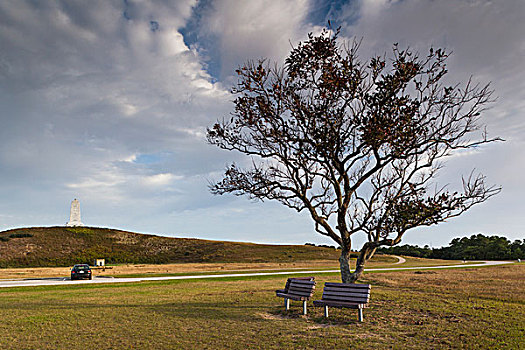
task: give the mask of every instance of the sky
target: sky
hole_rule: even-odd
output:
[[[440,176],[440,183],[455,186],[474,169],[486,175],[488,183],[503,187],[500,194],[461,216],[439,225],[407,231],[402,243],[437,247],[447,245],[451,239],[479,233],[505,236],[511,240],[524,239],[525,195],[525,38],[525,1],[521,0],[391,0],[356,0],[342,1],[296,0],[279,1],[195,0],[150,1],[128,0],[57,1],[4,0],[0,2],[0,230],[22,227],[64,225],[68,219],[71,200],[79,198],[83,222],[90,226],[107,227],[166,236],[283,244],[335,244],[328,238],[317,234],[307,213],[298,213],[275,202],[253,202],[243,197],[211,195],[208,184],[219,179],[226,166],[234,161],[241,165],[250,161],[245,156],[219,149],[205,142],[206,128],[233,111],[231,88],[236,81],[234,69],[248,60],[263,58],[282,64],[292,47],[304,40],[309,32],[318,33],[330,21],[341,28],[341,40],[363,39],[359,56],[364,59],[390,52],[393,43],[425,54],[431,46],[451,51],[448,79],[459,83],[471,77],[477,82],[490,83],[498,99],[482,117],[489,134],[506,140],[449,157]],[[355,237],[354,248],[360,248],[364,237]]]

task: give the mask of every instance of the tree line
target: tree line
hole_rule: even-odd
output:
[[[391,247],[383,247],[378,249],[378,252],[389,254],[411,256],[425,258],[461,260],[506,260],[525,259],[525,240],[516,240],[513,242],[504,237],[496,236],[486,236],[482,234],[477,234],[470,237],[454,238],[449,244],[449,246],[438,248],[432,248],[427,245],[422,248],[416,245],[403,245]]]

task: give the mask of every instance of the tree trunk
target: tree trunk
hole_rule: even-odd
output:
[[[368,243],[365,243],[357,259],[356,263],[356,267],[353,273],[351,273],[348,279],[348,282],[343,283],[355,283],[360,277],[364,271],[365,265],[368,260],[372,258],[377,248],[372,246]]]
[[[354,283],[349,280],[351,280],[351,276],[352,274],[350,270],[350,251],[343,249],[342,249],[340,258],[339,259],[340,264],[341,278],[343,283]]]
[[[357,260],[356,264],[356,268],[353,273],[349,276],[348,282],[344,282],[347,283],[354,283],[359,279],[361,275],[364,271],[365,261],[364,262],[361,258],[361,253]]]

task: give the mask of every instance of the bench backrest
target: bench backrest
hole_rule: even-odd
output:
[[[294,277],[292,278],[288,278],[283,292],[285,293],[289,293],[288,292],[291,280],[297,280],[310,281],[314,281],[315,277]]]
[[[324,300],[328,300],[336,302],[344,302],[362,304],[367,304],[369,301],[371,285],[367,284],[354,284],[336,283],[326,282],[325,285],[322,298]]]
[[[316,281],[307,280],[291,279],[288,290],[285,294],[295,295],[293,296],[304,298],[311,298],[314,292]]]

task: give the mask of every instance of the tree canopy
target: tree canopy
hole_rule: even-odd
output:
[[[292,49],[283,66],[273,65],[266,60],[250,61],[238,69],[238,84],[231,90],[235,97],[233,113],[208,129],[207,136],[209,142],[223,149],[237,151],[252,157],[251,166],[244,168],[232,163],[226,170],[223,179],[209,186],[213,194],[231,193],[261,200],[275,200],[298,211],[307,210],[314,222],[316,231],[334,240],[342,249],[340,261],[342,281],[355,282],[378,247],[397,245],[407,231],[415,227],[433,225],[463,213],[474,205],[483,202],[498,192],[500,188],[485,185],[485,176],[473,174],[462,180],[462,190],[453,193],[433,182],[442,164],[441,160],[458,150],[472,148],[497,140],[488,138],[479,121],[480,115],[491,101],[490,85],[478,85],[469,80],[464,83],[450,86],[443,83],[448,53],[440,49],[431,49],[425,57],[394,45],[390,59],[380,56],[364,61],[358,57],[359,43],[338,43],[338,31],[324,30],[320,35],[309,35],[308,39]],[[355,271],[351,273],[349,264],[352,236],[359,233],[366,235],[367,241],[361,249]]]

